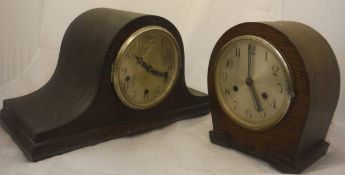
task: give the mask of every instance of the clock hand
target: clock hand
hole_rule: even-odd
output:
[[[145,62],[143,59],[143,57],[136,56],[135,55],[137,62],[138,63],[148,72],[155,76],[159,76],[164,78],[165,81],[169,79],[168,72],[161,72],[157,70],[153,69],[153,67]]]
[[[257,92],[252,80],[253,79],[247,79],[246,82],[247,86],[248,85],[253,101],[255,108],[258,111],[262,111],[263,109],[262,105],[257,95]]]
[[[252,59],[253,57],[251,56],[255,54],[255,45],[251,43],[249,44],[248,45],[248,77],[246,77],[252,79],[253,73],[253,66]]]
[[[263,110],[262,105],[257,95],[257,94],[256,87],[255,89],[253,78],[252,80],[253,74],[253,64],[252,59],[254,58],[251,56],[255,54],[255,45],[251,43],[248,46],[248,76],[246,80],[246,84],[248,85],[253,101],[255,108],[257,111],[261,111]]]

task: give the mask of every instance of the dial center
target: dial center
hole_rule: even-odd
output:
[[[246,84],[246,85],[250,86],[254,86],[253,85],[254,82],[252,78],[247,78],[245,82]]]

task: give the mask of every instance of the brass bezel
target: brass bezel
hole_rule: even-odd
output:
[[[153,107],[157,105],[168,96],[171,91],[176,83],[177,80],[180,73],[181,67],[181,57],[180,48],[177,41],[170,31],[160,26],[157,26],[153,25],[151,26],[146,26],[139,29],[130,35],[123,44],[120,49],[117,55],[113,64],[112,65],[111,80],[113,83],[115,91],[121,102],[130,108],[139,110],[141,109],[145,109]],[[133,40],[139,36],[144,33],[153,30],[157,30],[163,32],[168,35],[169,38],[171,39],[175,46],[174,50],[176,49],[177,56],[175,62],[176,60],[176,74],[172,76],[172,80],[167,87],[163,93],[161,93],[159,97],[143,105],[136,104],[132,103],[128,100],[127,100],[119,86],[119,69],[121,62],[124,57],[124,54],[127,48],[131,43]]]
[[[264,131],[270,129],[278,124],[285,116],[290,106],[294,96],[294,91],[293,78],[290,70],[288,65],[286,61],[280,52],[278,48],[268,41],[260,37],[252,35],[243,35],[234,38],[229,41],[221,48],[217,54],[215,64],[215,70],[214,74],[215,76],[214,80],[216,97],[221,107],[227,116],[237,124],[243,128],[253,131]],[[277,57],[282,64],[284,68],[284,70],[287,74],[288,90],[288,94],[291,98],[288,98],[287,105],[280,116],[276,117],[275,116],[276,120],[268,120],[260,125],[256,124],[252,124],[252,123],[241,120],[242,116],[237,116],[233,111],[228,108],[226,102],[223,98],[223,94],[219,88],[220,76],[218,76],[217,72],[219,68],[220,62],[220,58],[223,52],[229,47],[234,47],[232,44],[240,40],[252,40],[262,44],[273,52]]]

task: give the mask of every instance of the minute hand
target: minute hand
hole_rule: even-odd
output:
[[[252,59],[254,58],[251,56],[255,54],[255,45],[251,43],[248,46],[248,77],[246,78],[251,79],[252,79],[253,75],[253,64]]]

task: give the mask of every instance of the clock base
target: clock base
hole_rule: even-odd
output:
[[[224,131],[217,130],[213,130],[209,132],[210,141],[214,144],[226,147],[233,148],[242,152],[248,154],[265,161],[269,163],[273,167],[279,171],[283,173],[294,174],[300,173],[323,156],[327,152],[329,144],[323,140],[316,144],[310,149],[306,152],[300,155],[298,155],[293,158],[291,158],[281,155],[270,152],[264,153],[265,156],[260,156],[252,154],[244,149],[236,147],[231,143],[231,139],[228,134]]]
[[[149,130],[166,125],[179,120],[191,118],[203,115],[209,112],[208,102],[206,94],[192,89],[188,90],[199,96],[190,96],[186,98],[192,98],[199,102],[190,104],[181,108],[176,108],[176,110],[167,110],[166,113],[153,116],[145,116],[138,119],[133,123],[132,121],[120,122],[114,122],[104,126],[77,131],[57,137],[53,135],[40,141],[34,141],[39,134],[32,136],[24,129],[25,127],[19,122],[17,120],[16,114],[11,114],[6,108],[1,110],[0,115],[0,121],[2,125],[25,154],[30,161],[37,161],[67,152],[83,147],[96,144],[102,142],[123,136],[130,135]],[[64,128],[56,131],[57,132],[64,132]],[[40,126],[40,121],[37,121],[36,126]],[[79,127],[83,127],[81,124]]]

